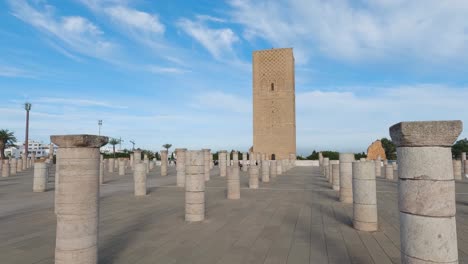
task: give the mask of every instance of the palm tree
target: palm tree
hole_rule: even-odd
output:
[[[120,140],[115,138],[111,138],[108,143],[112,145],[113,147],[113,155],[115,159],[115,146],[120,143]]]
[[[169,149],[170,147],[171,149],[172,145],[173,144],[163,144],[165,145],[161,145],[168,151]]]
[[[4,153],[6,146],[11,145],[13,145],[17,140],[13,133],[6,129],[2,129],[1,131],[0,129],[0,156],[1,160],[5,159],[5,155]]]

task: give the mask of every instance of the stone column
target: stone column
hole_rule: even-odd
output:
[[[99,183],[102,184],[104,183],[104,162],[103,155],[101,155],[100,159],[99,176]],[[57,177],[58,173],[58,161],[56,164],[56,178],[59,178]]]
[[[461,160],[454,160],[452,161],[453,165],[453,172],[455,180],[462,180],[462,165]]]
[[[143,160],[143,164],[144,164],[146,169],[146,173],[149,173],[149,169],[150,171],[149,166],[150,168],[149,163],[149,159],[145,159]]]
[[[154,169],[154,161],[153,160],[149,160],[149,169],[150,171]]]
[[[268,160],[263,160],[261,161],[262,167],[261,165],[262,173],[262,182],[269,182],[270,180],[270,169]]]
[[[210,153],[210,170],[214,168],[213,155],[214,154]]]
[[[468,178],[468,160],[465,160],[464,163],[464,168],[465,178]]]
[[[47,188],[48,168],[47,164],[44,162],[40,162],[36,163],[34,168],[33,185],[33,192],[45,192]]]
[[[397,179],[399,178],[398,173],[398,166],[397,162],[393,162],[395,163],[392,163],[393,169],[393,176],[394,180],[395,178]]]
[[[27,166],[28,160],[25,154],[23,154],[21,158],[23,162],[22,163],[22,169],[23,171],[27,169]]]
[[[464,166],[466,158],[466,152],[462,152],[461,154],[462,168],[462,174],[466,174],[467,172],[465,170]]]
[[[283,169],[282,165],[281,160],[280,160],[276,162],[277,164],[277,175],[281,175],[283,173]]]
[[[239,161],[238,152],[236,151],[234,151],[233,154],[233,165],[234,163],[237,167],[239,163]]]
[[[107,143],[108,138],[106,137],[87,135],[71,135],[67,136],[51,136],[51,141],[59,146],[58,153],[60,157],[60,170],[59,187],[56,191],[56,204],[57,226],[56,237],[55,264],[75,264],[88,263],[93,264],[97,263],[98,257],[98,247],[99,187],[99,167],[100,155],[99,148]]]
[[[10,175],[10,164],[8,159],[4,159],[6,160],[0,160],[1,161],[3,162],[2,171],[2,177],[9,177]]]
[[[203,151],[186,151],[186,172],[185,195],[185,221],[190,222],[203,221],[205,217],[205,187],[204,164],[204,155]]]
[[[226,157],[226,161],[227,167],[231,166],[230,153],[228,152]]]
[[[140,163],[141,163],[141,155],[142,151],[138,149],[133,151],[134,152],[133,155],[133,165]]]
[[[319,159],[318,157],[319,162],[319,166],[322,172],[323,160],[323,156],[322,152],[319,152]]]
[[[15,171],[19,172],[22,172],[23,170],[23,159],[21,158],[20,157],[17,161],[17,170]]]
[[[392,180],[394,179],[393,174],[393,166],[390,164],[388,164],[384,166],[385,170],[385,178],[388,180]]]
[[[17,173],[17,160],[16,158],[12,158],[10,161],[10,174],[11,176],[15,176]]]
[[[323,163],[324,175],[327,180],[328,180],[330,176],[329,173],[330,175],[329,163],[329,159],[330,158],[327,157],[323,158]]]
[[[36,160],[36,156],[34,152],[31,154],[31,166],[34,166]]]
[[[258,189],[259,183],[259,167],[255,165],[251,165],[250,167],[249,165],[249,188],[252,189]]]
[[[123,159],[120,159],[119,162],[119,174],[120,176],[124,176],[125,174],[125,163]]]
[[[229,168],[227,178],[227,199],[240,199],[240,185],[239,168],[237,164],[235,164]]]
[[[147,195],[147,180],[146,165],[143,163],[136,163],[134,169],[133,175],[134,181],[134,195],[137,196],[143,196]]]
[[[204,154],[204,167],[205,181],[209,181],[210,179],[210,158],[211,154],[210,149],[202,149],[202,150]]]
[[[250,152],[249,158],[250,164],[250,166],[252,166],[256,165],[256,161],[255,156],[256,156],[254,152]]]
[[[376,160],[375,161],[375,171],[376,177],[380,177],[382,176],[381,173],[382,175],[381,170],[381,161],[382,160],[378,159]]]
[[[184,187],[185,185],[185,181],[186,173],[185,169],[186,163],[185,161],[186,157],[186,153],[187,149],[185,148],[177,148],[179,149],[175,149],[177,161],[176,159],[176,168],[177,174],[176,179],[176,183],[178,187]]]
[[[223,150],[222,150],[218,152],[218,156],[220,172],[220,176],[222,177],[226,177],[227,171],[227,158],[226,158],[228,155],[227,151]]]
[[[333,190],[338,191],[340,190],[340,169],[339,164],[332,164],[332,186]]]
[[[247,172],[248,168],[247,163],[247,152],[244,152],[242,155],[242,171]]]
[[[115,165],[114,167],[115,159],[113,158],[109,158],[108,161],[108,171],[109,173],[113,173],[114,171],[114,169]]]
[[[168,167],[168,151],[166,150],[161,150],[161,176],[166,176],[168,175],[167,171]]]
[[[352,153],[341,153],[339,154],[340,188],[340,202],[345,203],[353,203],[352,180],[353,180],[352,175],[352,165],[355,159],[354,154]]]
[[[261,154],[262,153],[257,152],[255,154],[256,158],[256,162],[257,160],[258,164],[261,164],[261,159],[262,161]]]
[[[352,168],[353,180],[353,225],[355,229],[362,231],[377,231],[378,227],[377,205],[375,173],[375,161],[361,161],[359,162],[353,162]]]
[[[333,183],[333,167],[331,166],[339,164],[339,161],[337,160],[330,160],[329,163],[329,176],[328,181],[331,186]]]
[[[458,263],[458,253],[456,223],[455,183],[453,173],[451,147],[462,131],[462,121],[434,121],[432,122],[402,122],[390,127],[390,135],[397,148],[397,153],[399,168],[399,189],[400,229],[401,251],[402,263]]]
[[[134,153],[130,153],[130,166],[132,169],[133,171],[134,161]]]
[[[275,160],[271,160],[270,162],[269,160],[270,166],[270,173],[272,179],[273,177],[273,179],[277,177],[277,161]]]

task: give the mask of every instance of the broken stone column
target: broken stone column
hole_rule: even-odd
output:
[[[161,176],[166,176],[169,174],[167,173],[168,167],[168,151],[166,150],[161,150]]]
[[[20,172],[22,172],[23,168],[22,169],[23,165],[23,159],[21,158],[20,157],[17,161],[17,170],[15,171]]]
[[[229,168],[227,178],[227,198],[230,199],[240,199],[240,186],[239,167],[235,164]]]
[[[454,160],[452,161],[453,165],[453,169],[454,179],[457,180],[462,180],[462,165],[461,160]]]
[[[186,171],[185,194],[185,221],[190,222],[203,221],[205,217],[205,190],[204,161],[204,155],[203,151],[186,151]]]
[[[269,182],[270,180],[270,169],[268,160],[262,160],[261,162],[262,178],[262,182]]]
[[[2,169],[2,177],[9,177],[10,175],[10,164],[8,159],[4,159],[6,160],[0,160],[1,161],[3,162]]]
[[[48,168],[47,164],[44,162],[40,162],[36,163],[34,168],[33,185],[33,192],[45,192],[47,188]]]
[[[458,263],[458,254],[456,222],[455,184],[453,170],[451,147],[462,131],[462,121],[430,121],[428,122],[404,122],[393,125],[390,129],[391,138],[397,148],[397,153],[399,169],[399,178],[398,191],[400,215],[400,225],[401,257],[402,263]]]
[[[223,150],[222,150],[218,152],[218,156],[220,172],[220,176],[222,177],[226,177],[227,171],[227,159],[228,155],[227,151]]]
[[[280,160],[276,162],[277,164],[277,175],[279,175],[283,174],[283,169],[282,165],[281,160]]]
[[[88,263],[93,264],[97,263],[98,257],[98,249],[99,195],[99,167],[100,155],[99,148],[107,143],[108,138],[106,137],[87,135],[70,135],[68,136],[51,136],[51,141],[59,146],[58,153],[60,157],[60,177],[58,183],[60,187],[56,191],[56,206],[55,210],[57,217],[55,260],[55,264],[77,264]]]
[[[17,173],[17,160],[16,158],[12,158],[10,161],[10,174],[11,176],[15,176]]]
[[[248,167],[247,164],[247,152],[244,152],[242,155],[242,171],[247,172]]]
[[[330,176],[329,175],[330,171],[329,166],[329,159],[330,158],[326,157],[323,159],[324,175],[327,180],[328,180]]]
[[[137,196],[143,196],[147,195],[147,178],[146,165],[143,163],[136,163],[134,169],[133,175],[134,181],[134,195]]]
[[[378,227],[377,204],[375,173],[375,161],[361,161],[359,162],[353,162],[352,169],[353,181],[352,185],[353,191],[353,225],[355,229],[362,231],[377,231]]]
[[[340,169],[339,164],[332,164],[332,189],[336,191],[339,191],[340,189],[340,175],[339,171]]]
[[[376,160],[375,161],[375,171],[376,177],[381,177],[381,161],[382,160],[378,159]]]
[[[120,176],[124,176],[125,174],[125,164],[124,160],[119,160],[119,174]]]
[[[259,167],[255,165],[251,165],[249,168],[249,188],[252,189],[258,189],[259,183]]]
[[[353,203],[352,176],[352,165],[355,159],[354,154],[352,153],[339,153],[339,159],[340,183],[339,181],[340,187],[340,192],[339,196],[340,202],[345,203]]]
[[[210,158],[211,154],[210,149],[202,149],[202,150],[204,154],[204,165],[205,181],[209,181],[210,179]]]
[[[115,165],[114,167],[115,159],[113,158],[109,158],[108,161],[108,171],[109,173],[113,173],[114,171],[114,169]]]
[[[277,161],[275,160],[271,160],[270,162],[269,160],[270,166],[270,173],[272,179],[273,177],[273,179],[277,177]]]
[[[176,174],[177,172],[176,179],[176,185],[179,187],[184,187],[185,185],[185,180],[186,174],[185,170],[186,162],[185,164],[187,148],[176,148],[175,151],[177,160],[176,161]]]
[[[388,164],[384,166],[385,170],[385,178],[388,180],[392,180],[394,179],[393,170],[393,166],[390,164]]]

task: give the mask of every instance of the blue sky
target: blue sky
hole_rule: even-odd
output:
[[[0,126],[14,131],[20,141],[24,140],[24,111],[21,103],[32,101],[30,138],[47,142],[51,134],[98,133],[97,119],[103,119],[102,134],[123,139],[125,147],[131,147],[129,140],[135,140],[138,147],[159,150],[164,143],[171,143],[176,147],[224,149],[247,149],[252,143],[252,107],[251,54],[253,50],[293,46],[296,62],[297,147],[299,153],[309,153],[314,149],[328,149],[342,151],[364,151],[372,141],[388,135],[388,127],[399,121],[457,119],[468,122],[466,109],[468,95],[468,1],[402,0],[319,1],[315,0],[266,1],[230,0],[224,1],[138,0],[6,0],[0,2],[0,89],[3,99],[0,108]]]

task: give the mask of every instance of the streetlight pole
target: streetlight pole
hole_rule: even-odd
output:
[[[102,120],[98,120],[99,132],[99,137],[101,134],[101,132]]]
[[[24,108],[26,111],[26,123],[25,140],[25,144],[24,149],[25,147],[25,152],[26,160],[28,157],[28,147],[29,127],[29,112],[31,109],[32,104],[27,102],[24,104]]]

